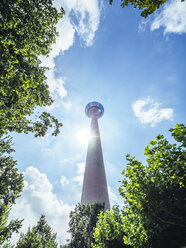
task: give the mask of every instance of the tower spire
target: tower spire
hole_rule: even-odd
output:
[[[100,103],[96,102],[91,102],[86,106],[85,111],[86,115],[91,119],[91,125],[90,136],[89,140],[88,147],[86,162],[84,177],[82,194],[81,201],[82,204],[95,203],[95,202],[100,203],[105,203],[105,210],[110,209],[110,206],[107,186],[106,177],[105,171],[101,144],[99,128],[98,123],[98,119],[102,116],[104,112],[104,108]]]

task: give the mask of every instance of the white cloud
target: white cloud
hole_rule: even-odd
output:
[[[81,162],[83,163],[78,163],[77,166],[77,176],[72,179],[73,181],[78,183],[79,186],[82,186],[83,184],[83,179],[85,167],[85,162]]]
[[[60,162],[60,166],[66,165],[68,163],[75,163],[79,161],[80,160],[82,160],[83,156],[81,154],[77,154],[76,156],[71,157],[62,159]]]
[[[63,0],[63,5],[66,11],[73,26],[80,38],[84,41],[86,46],[89,46],[93,44],[93,41],[94,37],[99,25],[100,15],[100,10],[99,1],[97,0],[88,0],[90,1],[84,0],[70,0],[72,1],[67,0]]]
[[[181,0],[171,0],[171,1],[165,4],[164,5],[163,10],[156,16],[151,25],[151,29],[152,31],[160,28],[161,26],[164,27],[164,33],[176,33],[181,34],[186,32],[186,0],[185,2],[181,2]]]
[[[118,203],[118,198],[116,194],[114,192],[110,186],[108,186],[108,192],[111,205],[112,206],[114,204]]]
[[[46,74],[48,81],[49,88],[51,93],[53,94],[57,93],[59,97],[61,97],[62,100],[67,94],[67,92],[64,86],[65,80],[66,79],[62,78],[56,79],[54,76],[54,71],[51,69],[46,72]]]
[[[76,159],[82,159],[82,155],[81,154],[77,154],[76,157]]]
[[[138,32],[142,33],[142,32],[146,31],[146,28],[149,22],[149,19],[142,19],[138,26]]]
[[[60,182],[62,186],[66,184],[69,184],[69,180],[64,176],[61,176]]]
[[[63,102],[63,106],[68,110],[70,110],[72,107],[72,102],[68,101],[69,102]]]
[[[69,218],[69,213],[74,207],[64,203],[60,200],[57,197],[52,191],[52,185],[45,174],[39,172],[36,168],[32,167],[28,167],[24,174],[24,189],[21,197],[17,201],[15,206],[13,206],[10,217],[14,219],[16,218],[20,219],[24,219],[22,230],[22,232],[26,232],[27,228],[36,224],[41,214],[45,215],[48,222],[55,232],[57,232],[59,241],[65,242],[66,238],[69,238],[69,234],[67,234]],[[15,242],[18,237],[14,237]]]
[[[67,94],[67,90],[65,88],[65,78],[56,78],[55,75],[55,67],[54,58],[61,53],[59,52],[67,50],[73,45],[74,39],[75,30],[70,22],[69,18],[66,16],[58,22],[57,27],[56,27],[59,34],[60,35],[56,38],[56,42],[51,46],[51,51],[48,57],[43,56],[39,56],[42,62],[42,66],[45,66],[49,68],[49,69],[50,70],[46,71],[47,83],[48,83],[51,94],[56,101],[57,96],[58,97],[60,98],[61,102]],[[65,104],[64,102],[64,107],[65,107],[69,108],[70,104]],[[56,106],[54,104],[51,108]]]
[[[69,158],[64,158],[64,159],[60,161],[60,166],[63,164],[71,162],[71,159]]]
[[[61,103],[63,99],[67,94],[67,90],[65,89],[64,82],[65,82],[64,78],[60,78],[56,79],[55,74],[55,67],[54,58],[59,55],[61,50],[63,52],[67,50],[73,45],[75,38],[75,34],[76,32],[80,39],[84,42],[85,46],[89,46],[93,44],[94,37],[99,25],[101,8],[99,4],[99,0],[88,0],[90,1],[84,0],[55,0],[54,5],[58,10],[62,7],[64,8],[66,13],[64,17],[59,22],[57,25],[57,30],[60,35],[56,38],[56,42],[51,46],[51,51],[48,57],[41,56],[42,65],[49,67],[49,71],[46,74],[47,78],[47,82],[53,98],[60,97]],[[64,102],[63,106],[68,109],[71,107],[71,102]],[[51,106],[54,107],[55,105]]]
[[[155,126],[157,123],[162,121],[163,120],[172,120],[173,113],[173,109],[171,108],[160,108],[161,103],[154,102],[154,101],[152,98],[148,97],[148,98],[141,100],[137,100],[132,106],[134,113],[142,123],[148,123],[152,125],[150,126]]]

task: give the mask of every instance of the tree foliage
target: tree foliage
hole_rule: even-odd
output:
[[[14,151],[11,147],[11,139],[7,137],[3,139],[1,137],[0,142],[0,246],[11,237],[13,232],[18,232],[18,230],[21,226],[21,221],[16,220],[12,220],[8,225],[8,220],[9,212],[11,208],[12,204],[15,204],[15,200],[19,197],[23,187],[23,175],[19,173],[18,172],[17,168],[15,168],[15,167],[17,163],[9,154]]]
[[[142,16],[146,18],[148,16],[158,9],[165,3],[169,0],[121,0],[121,7],[124,7],[129,6],[130,3],[135,8],[140,8],[138,9],[142,10],[141,15]],[[114,3],[113,2],[113,0],[109,0],[110,4]],[[183,2],[186,0],[181,0],[179,1]]]
[[[119,205],[115,205],[110,211],[102,212],[99,214],[98,221],[94,230],[94,237],[95,241],[92,245],[92,247],[97,248],[116,248],[121,247],[119,248],[124,248],[131,247],[124,244],[123,239],[125,235],[123,228],[122,215],[119,209]]]
[[[70,214],[69,231],[71,234],[71,239],[69,243],[61,247],[68,248],[66,247],[73,248],[89,248],[91,247],[91,243],[95,241],[94,240],[93,234],[94,230],[93,230],[96,225],[96,224],[99,212],[104,210],[104,204],[93,203],[95,204],[90,204],[84,205],[86,204],[80,205],[81,204],[76,205],[75,209]]]
[[[26,234],[21,234],[19,239],[16,245],[16,248],[57,248],[56,235],[56,233],[53,233],[52,229],[48,224],[46,220],[44,215],[41,215],[41,216],[36,226],[35,226],[31,229],[32,228],[28,228],[28,230]]]
[[[45,74],[46,69],[40,65],[41,63],[38,57],[40,55],[48,55],[49,53],[51,44],[55,42],[55,38],[57,34],[55,27],[59,19],[63,17],[64,12],[63,8],[59,13],[52,5],[52,0],[2,0],[0,3],[0,135],[9,131],[24,132],[34,132],[38,136],[45,135],[47,129],[53,125],[57,127],[53,134],[54,136],[59,132],[59,128],[61,125],[56,118],[45,112],[39,117],[33,121],[27,117],[32,115],[36,107],[51,105],[53,101],[50,95]]]
[[[123,178],[119,191],[124,200],[124,207],[122,211],[122,227],[119,232],[126,234],[123,237],[124,243],[130,245],[135,248],[162,248],[166,247],[173,248],[180,248],[186,245],[186,165],[186,127],[182,124],[177,124],[175,128],[170,130],[174,139],[179,143],[175,144],[171,144],[165,139],[163,135],[158,135],[155,140],[151,141],[145,149],[146,160],[147,164],[145,165],[138,161],[134,156],[126,155],[128,163],[126,170],[122,171]],[[113,216],[111,221],[110,219],[108,224],[108,215],[103,216],[101,214],[94,234],[102,235],[104,227],[108,230],[105,232],[111,234],[110,241],[114,236],[114,232],[111,231],[113,226],[109,223],[116,222]],[[105,240],[103,245],[98,243],[97,247],[110,247],[106,244]]]

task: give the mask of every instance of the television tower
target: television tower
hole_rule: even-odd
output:
[[[110,206],[107,186],[106,177],[104,166],[100,136],[98,123],[98,119],[102,116],[104,112],[104,108],[100,103],[96,102],[91,102],[86,106],[85,111],[86,115],[91,119],[91,126],[90,135],[87,154],[85,170],[84,175],[83,187],[82,191],[81,204],[103,203],[105,203],[105,210],[110,210]]]

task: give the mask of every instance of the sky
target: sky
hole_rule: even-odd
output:
[[[13,134],[14,147],[16,151],[14,157],[18,162],[18,170],[24,174],[24,190],[11,211],[11,218],[24,219],[22,230],[24,233],[29,226],[35,225],[41,214],[45,214],[48,222],[58,235],[57,241],[62,245],[69,236],[68,231],[69,213],[80,200],[86,156],[90,121],[84,113],[85,106],[92,101],[98,101],[104,106],[105,112],[99,123],[103,153],[111,206],[117,203],[121,206],[123,200],[118,193],[119,181],[122,177],[121,173],[126,167],[125,155],[129,153],[145,163],[144,149],[147,144],[159,134],[163,134],[171,143],[173,140],[168,130],[178,123],[185,123],[186,117],[185,107],[186,103],[185,95],[186,89],[185,83],[186,73],[186,3],[179,0],[170,0],[157,11],[146,19],[140,16],[140,11],[131,7],[121,8],[119,1],[115,0],[112,6],[105,0],[56,0],[53,5],[59,8],[63,6],[66,13],[65,17],[56,25],[59,34],[48,58],[41,57],[42,64],[49,67],[46,75],[50,90],[55,102],[47,110],[58,118],[64,124],[58,137],[53,137],[48,134],[43,138],[36,138],[31,134]],[[13,236],[15,241],[18,236]]]

